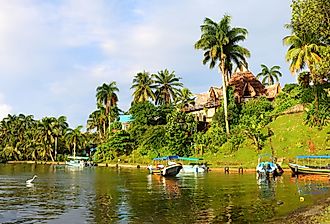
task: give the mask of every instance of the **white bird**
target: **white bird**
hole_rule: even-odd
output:
[[[26,181],[26,184],[32,184],[32,183],[37,176],[38,175],[34,175],[33,178]]]

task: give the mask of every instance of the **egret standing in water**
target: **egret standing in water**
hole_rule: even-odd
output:
[[[26,184],[32,184],[32,183],[37,176],[38,175],[34,175],[33,178],[26,181]]]

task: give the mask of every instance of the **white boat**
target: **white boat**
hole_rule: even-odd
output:
[[[165,156],[167,157],[162,157],[154,158],[154,161],[165,161],[168,163],[165,165],[161,164],[157,164],[154,168],[151,164],[147,167],[149,171],[151,174],[155,174],[167,177],[170,176],[172,177],[177,175],[182,169],[182,164],[180,163],[176,163],[171,161],[169,161],[173,159],[173,156]]]
[[[269,158],[268,161],[261,161],[262,157],[267,157],[265,155],[261,155],[258,159],[258,165],[256,166],[257,178],[265,179],[266,178],[280,176],[282,175],[284,171],[283,170],[279,165],[272,161],[272,157]]]
[[[72,167],[83,167],[87,166],[87,161],[89,158],[90,157],[74,156],[76,157],[70,156],[68,157],[70,160],[71,161],[66,161],[66,165]]]
[[[201,161],[204,159],[196,158],[182,157],[178,157],[177,159],[183,162],[183,167],[181,172],[186,173],[203,173],[208,171],[209,169],[205,163],[201,163]],[[189,163],[190,164],[184,164],[187,160]]]

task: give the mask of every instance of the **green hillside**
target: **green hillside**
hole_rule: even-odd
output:
[[[229,147],[226,143],[222,148],[221,152],[216,154],[209,154],[204,156],[206,160],[210,162],[213,167],[226,166],[224,165],[232,166],[255,167],[257,163],[259,153],[262,154],[267,154],[271,155],[271,145],[273,147],[275,156],[281,160],[283,158],[283,166],[286,167],[286,163],[294,159],[296,155],[307,155],[312,154],[319,155],[330,154],[330,125],[321,130],[304,125],[303,120],[303,113],[298,113],[294,114],[290,114],[277,117],[277,119],[268,125],[274,133],[271,139],[271,144],[268,138],[263,149],[263,150],[258,153],[250,141],[245,141],[241,146],[239,150],[231,154],[227,152]]]

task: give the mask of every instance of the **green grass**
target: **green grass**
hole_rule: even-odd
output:
[[[283,161],[282,166],[284,168],[288,168],[287,163],[294,160],[297,155],[324,155],[330,153],[330,145],[330,137],[328,133],[330,132],[330,126],[324,127],[321,131],[317,128],[312,128],[305,125],[303,121],[303,113],[298,113],[294,114],[290,114],[280,116],[267,126],[272,130],[274,134],[271,138],[275,156]],[[259,154],[267,154],[271,155],[271,148],[269,138],[260,152],[256,152],[256,147],[253,145],[251,140],[246,140],[237,151],[231,152],[229,143],[224,144],[217,153],[207,153],[202,156],[198,155],[194,155],[193,157],[203,157],[206,162],[211,165],[210,168],[219,167],[233,167],[256,168]],[[121,163],[136,164],[150,164],[151,159],[146,156],[142,157],[136,152],[127,157],[121,157]],[[327,136],[329,140],[327,141]]]
[[[317,128],[313,128],[306,126],[303,122],[303,113],[298,113],[296,114],[291,114],[279,116],[277,119],[268,125],[274,133],[271,139],[272,141],[272,145],[276,157],[283,159],[284,168],[288,162],[293,159],[298,155],[322,155],[330,153],[330,151],[325,149],[330,149],[330,138],[327,143],[327,136],[329,139],[330,125],[320,130]],[[250,140],[246,140],[241,146],[239,150],[230,155],[229,153],[221,153],[228,151],[228,146],[226,143],[217,154],[208,154],[203,157],[215,167],[222,167],[226,165],[231,166],[242,166],[248,168],[253,168],[257,165],[258,153]],[[260,154],[271,154],[271,148],[269,140],[267,140]]]

